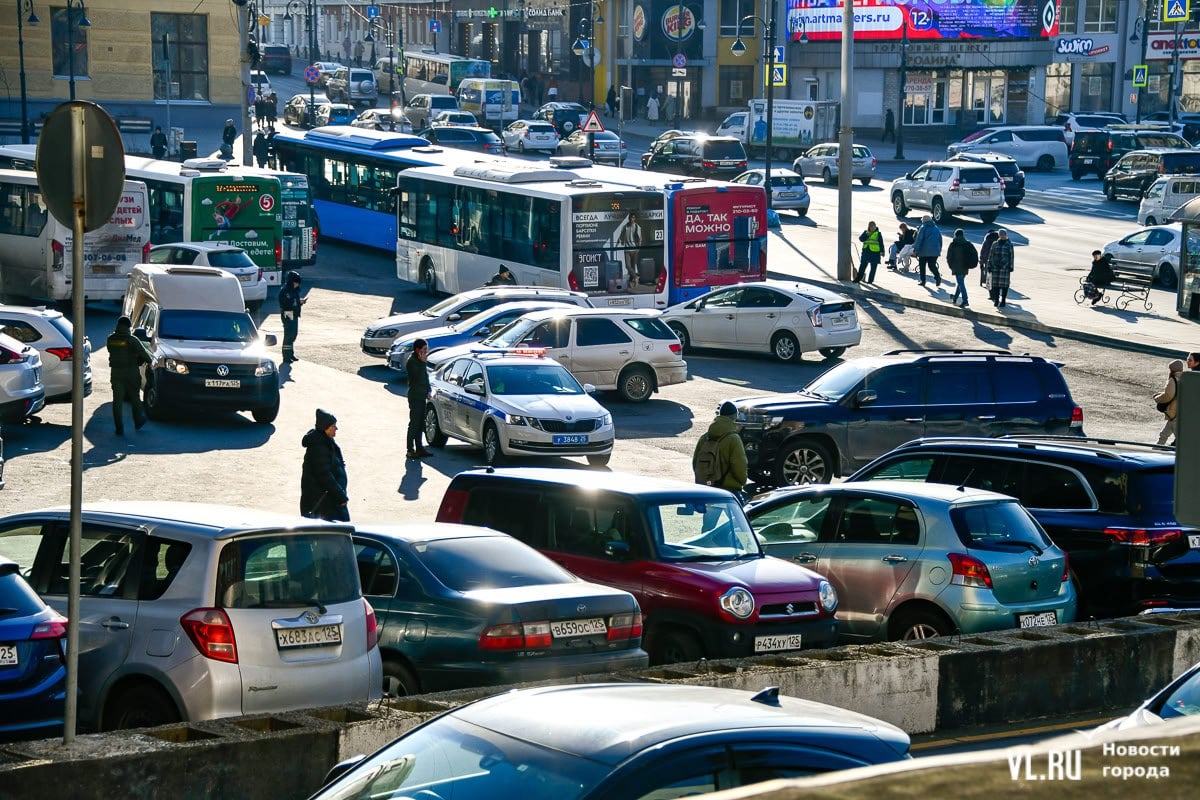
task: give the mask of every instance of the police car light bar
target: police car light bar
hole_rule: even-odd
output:
[[[544,357],[547,352],[547,348],[515,348],[507,352],[513,355],[524,355],[529,356]]]

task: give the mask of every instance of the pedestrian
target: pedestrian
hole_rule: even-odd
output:
[[[484,286],[492,286],[517,285],[515,277],[506,265],[501,264],[496,275],[491,278]]]
[[[657,95],[652,95],[647,101],[647,120],[651,122],[657,122],[659,119],[659,114],[660,104]]]
[[[888,269],[894,271],[898,270],[898,260],[906,263],[911,258],[916,235],[916,231],[910,228],[906,222],[900,222],[896,240],[889,249]],[[909,270],[907,264],[903,270],[906,274]]]
[[[980,282],[980,287],[986,287],[988,280],[988,263],[991,249],[995,242],[999,236],[998,230],[992,229],[986,234],[979,253],[979,262],[981,271]]]
[[[226,120],[226,122],[222,132],[222,143],[229,146],[231,148],[235,144],[238,134],[232,118]]]
[[[157,160],[162,160],[165,158],[168,144],[166,136],[162,132],[161,127],[156,126],[150,140],[153,158]]]
[[[433,454],[423,447],[422,438],[425,423],[426,405],[430,391],[427,362],[428,344],[424,338],[417,338],[413,344],[413,352],[406,365],[407,385],[407,395],[409,411],[406,445],[406,457],[410,459],[422,458]]]
[[[867,229],[860,234],[859,240],[862,244],[858,272],[854,279],[855,282],[873,284],[877,268],[882,258],[883,244],[882,234],[874,221],[869,221]]]
[[[267,166],[268,154],[268,149],[266,137],[261,129],[255,135],[253,143],[253,153],[259,168],[264,168]]]
[[[265,118],[266,114],[265,107],[266,99],[264,94],[257,94],[253,104],[254,118],[254,127],[261,129],[265,124]]]
[[[895,143],[896,137],[895,122],[895,118],[893,110],[889,108],[886,112],[885,117],[885,121],[882,141],[886,142],[890,139]]]
[[[978,265],[978,254],[974,245],[966,239],[964,230],[960,228],[956,230],[946,252],[947,263],[951,273],[955,276],[957,283],[952,299],[953,303],[964,308],[968,307],[967,284],[967,274]],[[961,293],[961,304],[957,301]]]
[[[272,169],[276,168],[276,150],[275,139],[277,131],[274,127],[268,129],[266,136],[266,141],[268,160],[268,164]]]
[[[1158,410],[1164,415],[1164,424],[1159,434],[1157,442],[1160,446],[1168,444],[1168,439],[1173,439],[1176,434],[1177,418],[1179,406],[1178,399],[1178,377],[1184,370],[1185,366],[1183,360],[1175,359],[1168,364],[1169,373],[1167,381],[1163,391],[1155,395],[1154,399]],[[1173,440],[1171,444],[1177,443]]]
[[[607,114],[610,118],[616,116],[617,104],[617,95],[615,85],[610,85],[606,99]]]
[[[1111,265],[1112,255],[1103,253],[1099,250],[1093,250],[1092,255],[1092,261],[1089,272],[1084,281],[1083,290],[1085,299],[1090,300],[1092,305],[1096,305],[1104,296],[1104,291],[1116,277]]]
[[[1200,371],[1200,352],[1190,352],[1187,356],[1186,365],[1189,371]]]
[[[266,120],[268,128],[273,129],[277,123],[278,107],[278,95],[272,90],[268,96],[268,101],[266,104]]]
[[[931,215],[927,214],[922,217],[922,221],[914,240],[914,251],[918,258],[919,270],[919,286],[925,286],[927,269],[931,270],[935,283],[935,287],[940,287],[940,275],[937,265],[937,260],[942,251],[942,236]]]
[[[343,41],[342,56],[347,65],[349,65],[352,54],[352,42],[348,32]],[[325,60],[333,60],[328,58]]]
[[[355,46],[355,53],[354,66],[359,67],[363,66],[364,51],[365,47],[363,41],[359,40]]]
[[[1000,228],[997,239],[990,250],[988,264],[990,296],[994,305],[1000,308],[1005,307],[1011,280],[1010,275],[1014,268],[1014,251],[1006,230]]]
[[[315,414],[315,425],[302,437],[302,445],[305,449],[302,469],[300,511],[304,517],[334,521],[349,521],[347,485],[348,481],[345,465],[341,450],[335,441],[338,425],[334,415],[318,408]]]
[[[698,441],[693,454],[692,467],[696,483],[724,488],[736,494],[741,498],[747,479],[748,465],[746,453],[735,422],[736,406],[731,402],[725,401],[720,406],[716,417]]]
[[[146,420],[140,397],[142,385],[141,365],[151,366],[152,359],[144,344],[131,334],[131,322],[128,316],[121,316],[117,321],[114,331],[107,339],[106,346],[109,358],[110,380],[113,393],[112,410],[116,435],[124,435],[122,405],[126,402],[130,403],[135,429],[141,430]]]
[[[298,327],[301,314],[301,308],[307,301],[307,296],[300,295],[301,279],[299,272],[292,270],[287,273],[284,285],[281,289],[278,298],[284,332],[282,347],[283,359],[285,363],[291,363],[299,360],[294,353],[294,343],[298,335]]]

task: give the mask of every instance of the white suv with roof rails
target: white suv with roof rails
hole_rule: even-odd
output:
[[[73,325],[61,312],[41,306],[35,307],[0,305],[0,332],[39,351],[41,358],[43,380],[46,403],[70,402],[72,392]],[[90,358],[92,347],[89,339],[84,336],[83,386],[85,398],[92,393],[93,376]]]
[[[224,242],[178,242],[152,246],[147,257],[147,263],[161,264],[211,266],[232,274],[238,278],[248,309],[255,310],[260,309],[267,297],[268,285],[262,270],[249,256],[243,248]]]
[[[928,209],[935,222],[941,225],[957,213],[978,214],[985,224],[993,223],[1005,205],[1004,182],[992,165],[970,162],[946,161],[926,163],[893,182],[890,193],[893,210],[898,218],[905,218],[910,208]]]

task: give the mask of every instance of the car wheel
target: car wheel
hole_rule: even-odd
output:
[[[1076,170],[1071,170],[1071,177],[1073,181],[1081,181],[1083,172]]]
[[[611,453],[596,455],[588,455],[587,460],[590,466],[597,467],[603,467],[607,466],[611,458]]]
[[[985,212],[981,214],[981,219],[984,224],[991,224],[996,220],[998,216],[998,212]]]
[[[861,185],[865,186],[869,186],[871,183],[871,178],[861,178],[860,181]]]
[[[518,140],[517,151],[521,154],[525,154],[525,146],[523,140]]]
[[[796,338],[791,332],[781,331],[774,336],[771,343],[771,349],[774,356],[785,363],[792,363],[802,359],[802,354],[800,346]]]
[[[1155,217],[1149,216],[1146,220],[1146,226],[1156,226],[1158,223]]]
[[[823,169],[822,175],[822,179],[824,183],[828,185],[833,183],[833,177],[830,169],[827,167]]]
[[[106,705],[101,727],[104,730],[121,730],[162,725],[180,721],[180,714],[174,703],[164,690],[154,684],[138,684],[119,691],[110,698]]]
[[[437,279],[432,265],[429,261],[425,261],[422,265],[420,271],[421,281],[427,293],[433,295],[437,295]]]
[[[654,632],[650,638],[650,642],[647,648],[650,665],[672,664],[699,661],[703,656],[703,649],[701,643],[694,634],[688,631],[673,629],[669,629],[661,632]]]
[[[395,659],[384,659],[383,664],[383,694],[385,699],[394,699],[419,694],[420,690],[419,683],[412,669],[405,664]]]
[[[436,410],[432,404],[427,404],[424,421],[424,431],[425,437],[431,446],[439,448],[444,447],[448,440],[448,436],[441,429]]]
[[[913,609],[899,613],[889,624],[889,639],[895,641],[917,641],[936,637],[949,635],[954,629],[947,619],[935,612],[924,609]]]
[[[278,415],[280,407],[278,398],[275,403],[269,407],[256,409],[252,410],[252,416],[256,423],[263,424],[270,424],[274,422]]]
[[[1115,201],[1118,199],[1116,190],[1115,183],[1109,183],[1105,185],[1104,190],[1106,198],[1110,201]]]
[[[504,459],[500,436],[498,428],[494,422],[489,421],[485,427],[483,435],[483,447],[484,459],[487,464],[493,466],[502,463]]]
[[[1174,267],[1168,263],[1161,263],[1156,272],[1156,279],[1164,288],[1171,289],[1175,289],[1177,285],[1177,276]]]
[[[899,218],[905,217],[908,211],[908,207],[906,205],[902,194],[898,192],[892,196],[892,205],[895,215]]]
[[[828,359],[835,359],[840,357],[845,353],[846,349],[845,347],[826,347],[819,350],[819,351],[823,358]]]
[[[165,419],[167,415],[165,407],[157,387],[157,381],[152,375],[147,382],[143,392],[144,398],[144,405],[146,413],[149,419],[159,421]]]
[[[931,215],[935,223],[940,224],[947,219],[947,215],[943,200],[939,198],[934,198],[931,205]]]
[[[1044,172],[1049,172],[1053,170],[1055,166],[1055,159],[1050,154],[1045,154],[1037,159],[1037,170]]]
[[[654,390],[654,379],[650,369],[644,366],[639,365],[628,367],[620,376],[618,386],[621,397],[628,402],[639,403],[647,401],[651,396]]]
[[[803,439],[787,446],[777,459],[775,482],[780,486],[816,484],[828,483],[833,476],[833,461],[828,449],[825,445],[810,439]]]
[[[668,323],[668,326],[679,340],[683,351],[688,352],[691,348],[690,336],[685,326],[680,323]]]
[[[1006,201],[1009,208],[1014,209],[1018,207],[1021,201],[1019,200],[1010,200]]]

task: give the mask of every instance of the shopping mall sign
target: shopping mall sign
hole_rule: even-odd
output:
[[[1176,44],[1174,33],[1164,33],[1162,34],[1150,34],[1147,47],[1146,60],[1167,60],[1173,57]],[[1192,31],[1183,33],[1179,42],[1179,56],[1181,60],[1200,59],[1200,32]]]
[[[853,0],[855,40],[899,39],[906,24],[910,39],[1031,39],[1052,37],[1058,34],[1058,0]],[[811,40],[840,40],[845,0],[787,0],[787,31],[789,39],[798,39],[803,32]]]

